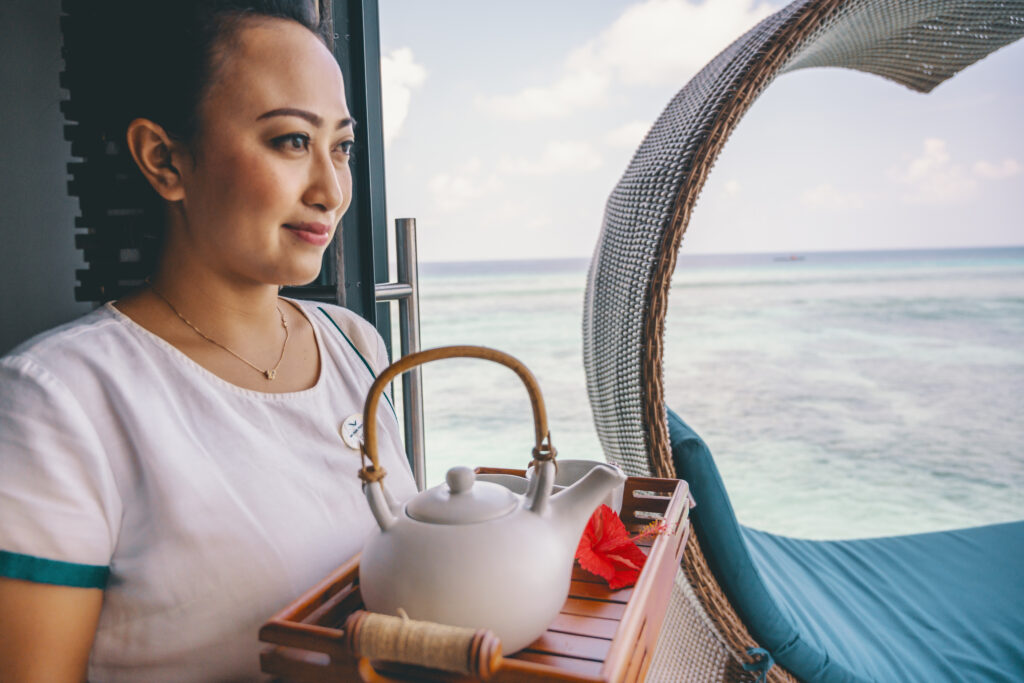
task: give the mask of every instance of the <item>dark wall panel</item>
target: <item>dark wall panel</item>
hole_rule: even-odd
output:
[[[91,305],[74,301],[75,269],[82,267],[82,259],[74,244],[74,220],[78,204],[67,196],[67,167],[70,146],[64,139],[58,78],[62,67],[59,19],[61,0],[4,0],[0,5],[0,355],[39,332],[90,311]]]

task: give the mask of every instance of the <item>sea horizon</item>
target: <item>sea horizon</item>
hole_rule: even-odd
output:
[[[880,259],[884,260],[927,259],[944,260],[966,256],[1024,258],[1024,244],[1016,245],[956,247],[901,248],[895,249],[881,248],[846,250],[788,250],[764,252],[704,253],[680,253],[677,258],[677,271],[681,266],[692,267],[725,266],[788,262],[824,262],[834,263],[846,260]],[[524,266],[531,266],[542,272],[565,272],[589,267],[592,256],[525,259],[500,259],[420,261],[418,265],[421,275],[443,275],[521,272]]]

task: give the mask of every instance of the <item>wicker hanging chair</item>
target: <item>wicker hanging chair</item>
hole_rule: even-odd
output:
[[[790,70],[818,66],[846,67],[882,76],[925,93],[971,64],[1024,35],[1024,0],[798,0],[756,26],[717,56],[673,98],[648,133],[607,202],[600,238],[590,267],[584,312],[584,358],[589,394],[598,434],[607,457],[632,475],[688,478],[688,473],[678,471],[678,446],[690,437],[671,438],[663,385],[663,334],[671,278],[681,240],[698,196],[714,161],[744,113],[775,77]],[[702,491],[690,480],[697,502],[695,522],[650,680],[748,680],[760,675],[772,681],[796,680],[785,663],[800,661],[789,646],[813,643],[817,650],[804,652],[804,663],[820,657],[798,676],[808,680],[869,680],[882,674],[859,670],[821,639],[799,633],[804,643],[768,644],[764,625],[731,587],[723,590],[722,573],[732,572],[701,522]],[[1009,551],[1024,559],[1023,526],[1011,529],[1017,538]],[[1008,647],[1024,677],[1024,644]],[[905,680],[924,680],[914,668],[910,662]],[[721,504],[732,514],[723,488]],[[755,566],[748,578],[761,579]]]

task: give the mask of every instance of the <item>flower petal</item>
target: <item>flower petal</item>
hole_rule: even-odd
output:
[[[578,545],[576,555],[582,568],[605,579],[611,589],[634,585],[646,560],[646,556],[629,536],[619,517],[608,506],[602,505],[592,515]],[[642,538],[650,533],[642,533],[637,538]]]

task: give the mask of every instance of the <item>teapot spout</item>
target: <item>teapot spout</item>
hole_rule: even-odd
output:
[[[552,509],[551,521],[560,525],[567,540],[575,548],[591,515],[611,491],[626,482],[627,476],[616,468],[603,464],[595,467],[581,479],[566,489],[552,496],[549,503]]]

